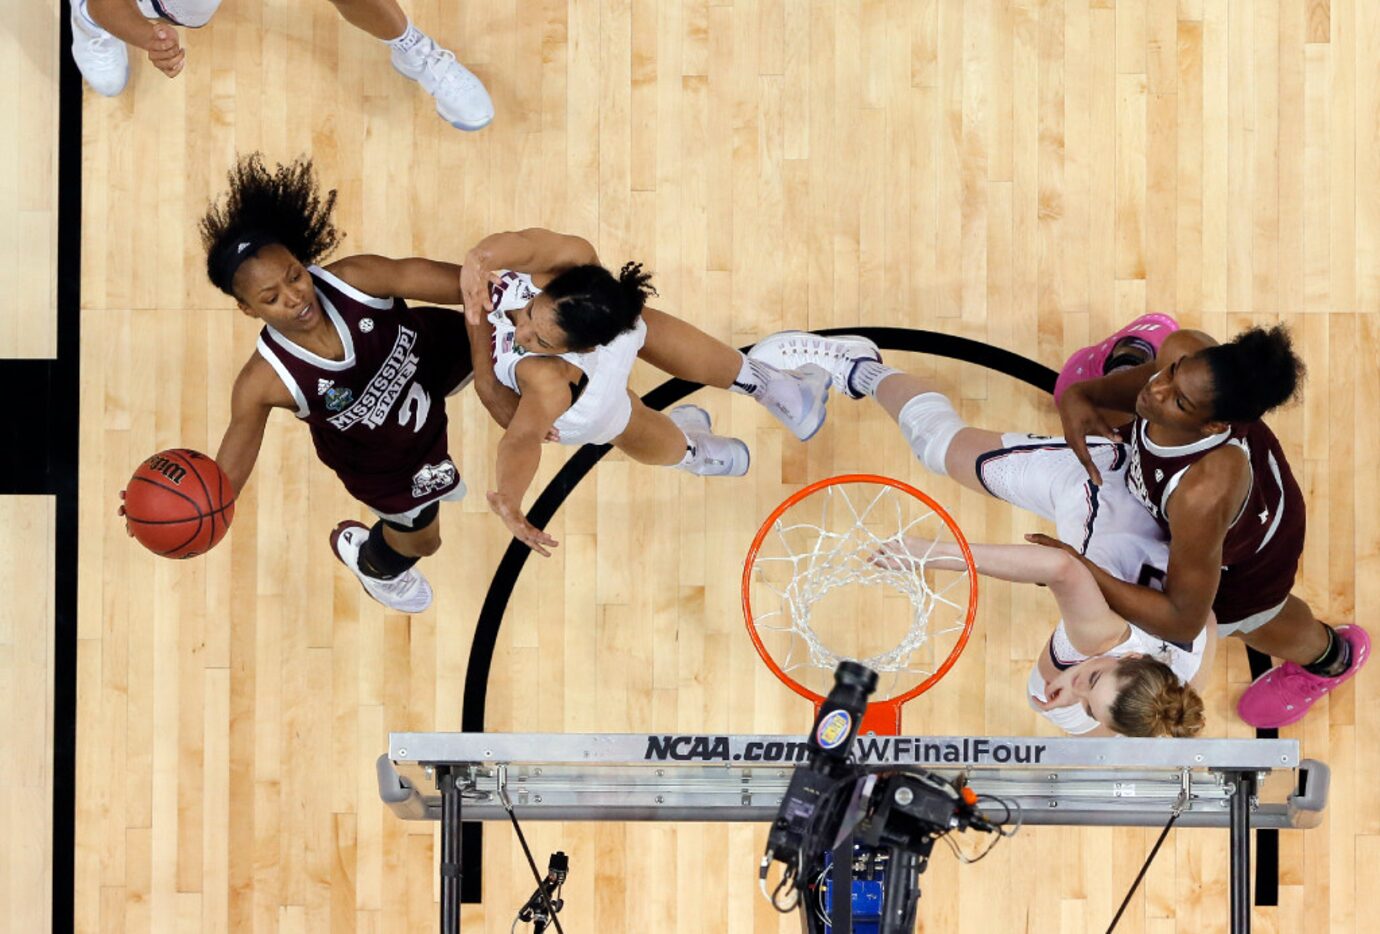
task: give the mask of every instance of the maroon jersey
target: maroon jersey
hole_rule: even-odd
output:
[[[1146,420],[1137,417],[1130,427],[1130,463],[1125,477],[1128,488],[1168,533],[1167,503],[1188,470],[1206,454],[1225,445],[1237,446],[1249,460],[1252,484],[1244,503],[1229,528],[1223,543],[1223,571],[1214,609],[1220,623],[1232,623],[1281,604],[1291,590],[1302,551],[1306,525],[1304,500],[1276,437],[1262,421],[1232,424],[1226,431],[1187,445],[1162,446],[1149,439]]]
[[[258,352],[273,367],[296,400],[298,417],[309,424],[319,458],[335,471],[351,494],[384,516],[400,515],[464,490],[459,474],[448,455],[445,399],[472,374],[469,347],[463,314],[442,308],[409,308],[402,299],[368,296],[322,268],[309,268],[322,310],[338,331],[346,352],[343,361],[324,359],[299,346],[268,325],[258,337]]]

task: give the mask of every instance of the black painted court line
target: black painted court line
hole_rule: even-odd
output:
[[[62,5],[59,57],[56,280],[57,355],[55,359],[0,360],[0,395],[13,401],[0,425],[0,495],[49,495],[55,497],[54,561],[53,708],[51,906],[51,929],[58,932],[73,930],[77,619],[78,450],[79,446],[82,84],[69,50],[71,38],[66,5]],[[11,308],[8,313],[29,314],[33,309]]]

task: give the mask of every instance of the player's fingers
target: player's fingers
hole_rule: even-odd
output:
[[[1094,484],[1100,486],[1102,482],[1100,473],[1088,448],[1084,439],[1080,434],[1068,438],[1068,443],[1079,461],[1085,469]]]
[[[1049,547],[1062,549],[1065,547],[1063,542],[1042,533],[1030,533],[1025,535],[1025,540],[1030,543]]]

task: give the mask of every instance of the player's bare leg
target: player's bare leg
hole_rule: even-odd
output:
[[[750,460],[748,448],[740,439],[716,435],[712,432],[708,414],[696,406],[679,406],[669,415],[652,410],[630,393],[632,412],[628,426],[612,443],[630,457],[641,463],[676,467],[702,476],[740,476],[746,473]]]
[[[441,117],[459,129],[477,130],[490,123],[494,114],[492,102],[485,88],[475,75],[458,62],[453,53],[442,47],[411,23],[396,0],[330,0],[346,21],[389,45],[393,66],[406,77],[416,81],[436,100],[436,108]]]
[[[648,330],[639,357],[671,375],[694,382],[751,396],[765,407],[802,441],[813,437],[825,420],[830,377],[820,367],[780,368],[754,360],[688,323],[656,309],[645,308],[642,314]]]
[[[401,36],[407,28],[408,20],[400,5],[394,0],[330,0],[344,19],[352,25],[385,42],[395,39]]]
[[[1305,602],[1291,595],[1286,602],[1283,610],[1272,620],[1252,632],[1237,635],[1249,646],[1273,657],[1301,665],[1307,665],[1317,660],[1328,647],[1330,640],[1327,627],[1317,619]]]
[[[925,402],[932,402],[940,414],[940,422],[947,422],[946,411],[952,411],[952,405],[938,381],[899,371],[894,371],[878,381],[874,393],[876,400],[899,427],[922,463],[930,466],[918,446],[926,442],[921,411]],[[999,432],[962,425],[951,437],[943,454],[944,472],[965,487],[984,493],[988,492],[976,476],[979,456],[1002,447],[1002,436]],[[943,432],[945,426],[939,425],[939,432]]]

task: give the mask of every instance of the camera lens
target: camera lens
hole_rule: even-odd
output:
[[[835,672],[835,678],[836,684],[861,690],[869,696],[876,688],[878,677],[876,672],[857,662],[848,660],[840,661]]]

